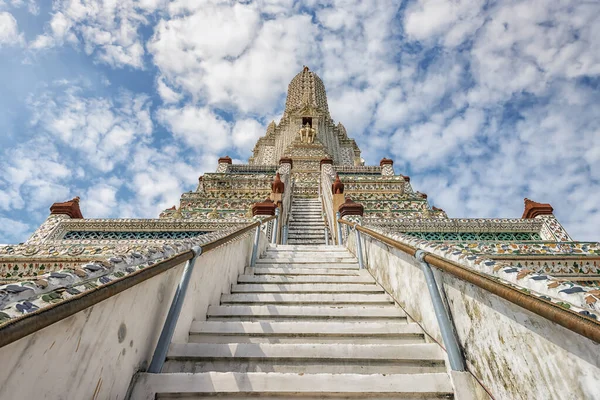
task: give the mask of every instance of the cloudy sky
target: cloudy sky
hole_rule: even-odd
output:
[[[195,188],[199,174],[215,170],[217,157],[227,154],[240,162],[250,155],[255,140],[264,133],[267,123],[281,116],[288,82],[306,64],[324,79],[333,120],[342,122],[359,144],[368,163],[377,165],[383,155],[395,159],[396,172],[411,176],[414,189],[428,193],[433,204],[446,210],[450,217],[521,217],[524,197],[553,204],[557,216],[576,240],[600,240],[600,2],[596,0],[414,0],[408,1],[302,0],[211,1],[203,0],[57,0],[51,1],[0,0],[0,243],[22,243],[47,216],[50,204],[80,195],[84,217],[157,217],[160,211],[177,203],[181,193]]]

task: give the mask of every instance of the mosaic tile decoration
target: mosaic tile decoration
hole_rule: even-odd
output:
[[[549,275],[537,273],[531,269],[516,266],[508,262],[491,259],[483,255],[474,254],[465,248],[470,244],[459,246],[454,243],[436,243],[408,235],[387,230],[377,226],[369,226],[365,224],[366,227],[389,237],[402,243],[407,244],[455,262],[463,266],[491,276],[503,283],[511,286],[525,293],[551,302],[571,311],[596,320],[600,320],[600,291],[572,282],[559,279]],[[596,254],[596,249],[600,248],[600,243],[576,243],[569,243],[569,247],[580,247],[581,250],[586,249],[589,254]],[[558,245],[564,243],[552,243],[556,252],[560,251]]]
[[[184,239],[168,244],[160,244],[155,246],[141,245],[130,245],[113,248],[108,252],[104,253],[103,259],[86,262],[62,264],[62,270],[49,272],[38,275],[31,280],[0,286],[0,326],[12,319],[63,301],[77,295],[90,291],[143,269],[151,267],[157,263],[174,255],[190,249],[196,245],[202,245],[226,236],[238,230],[239,227],[211,233],[193,238]],[[234,242],[254,233],[250,231],[245,234],[233,239]]]
[[[404,232],[405,234],[430,241],[541,241],[541,236],[536,232],[465,232]]]
[[[208,231],[160,231],[158,232],[148,231],[70,231],[65,233],[63,240],[127,240],[150,239],[184,239],[193,238],[208,233]]]

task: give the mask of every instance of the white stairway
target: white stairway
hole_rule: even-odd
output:
[[[232,287],[231,293],[222,295],[220,304],[209,307],[206,321],[197,321],[192,324],[188,343],[172,343],[161,374],[140,374],[132,392],[132,399],[217,397],[221,399],[246,399],[264,397],[271,399],[359,399],[363,398],[394,399],[453,398],[453,389],[445,367],[444,354],[436,343],[426,343],[423,332],[417,324],[408,322],[405,314],[374,280],[367,270],[358,270],[357,259],[342,246],[279,245],[269,247],[253,269],[248,268]]]
[[[325,226],[322,214],[322,210],[321,201],[317,198],[300,198],[292,200],[290,220],[288,230],[288,244],[295,244],[316,245],[325,244],[325,235],[324,230]]]

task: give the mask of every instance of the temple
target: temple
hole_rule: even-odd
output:
[[[428,195],[412,188],[419,184],[395,169],[393,160],[383,157],[378,165],[365,165],[359,146],[330,114],[324,82],[316,73],[305,67],[290,81],[282,119],[270,123],[246,164],[236,164],[225,154],[211,172],[200,175],[196,189],[182,194],[180,202],[153,219],[87,219],[76,198],[51,205],[48,218],[23,244],[0,246],[0,356],[4,367],[0,375],[0,398],[91,398],[147,398],[220,396],[224,398],[446,398],[466,399],[597,398],[600,385],[600,243],[574,241],[553,214],[552,206],[525,198],[522,218],[452,218],[428,202]]]

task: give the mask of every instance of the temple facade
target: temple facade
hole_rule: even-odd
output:
[[[179,204],[163,211],[155,219],[87,219],[79,206],[79,198],[53,204],[48,218],[24,244],[0,246],[0,333],[61,305],[66,305],[135,277],[196,246],[219,243],[261,220],[256,232],[286,259],[289,251],[312,251],[320,246],[332,246],[334,253],[344,246],[391,296],[417,320],[421,318],[419,305],[404,296],[397,286],[402,283],[411,286],[412,275],[395,275],[377,266],[393,264],[389,254],[379,254],[391,243],[421,250],[535,300],[559,309],[597,329],[600,310],[600,243],[574,241],[554,215],[551,205],[525,199],[521,218],[453,218],[441,209],[430,206],[427,194],[414,189],[411,178],[394,169],[394,160],[383,157],[378,165],[365,165],[360,149],[341,122],[336,123],[330,114],[324,82],[315,73],[305,66],[290,82],[283,114],[278,122],[272,121],[256,144],[247,164],[234,164],[229,156],[220,157],[214,171],[200,176],[196,189],[182,194]],[[545,397],[536,382],[514,379],[527,388],[525,397],[511,397],[519,391],[509,385],[493,359],[500,356],[512,368],[530,371],[533,364],[521,365],[506,348],[495,355],[489,352],[486,346],[502,347],[505,340],[516,340],[498,335],[498,341],[487,343],[478,337],[477,330],[487,330],[494,312],[507,313],[493,296],[474,294],[454,281],[442,279],[447,288],[446,307],[452,312],[459,338],[470,369],[484,388],[501,398],[562,398],[553,396]],[[376,245],[358,234],[357,224],[364,227],[375,237],[388,238]],[[585,372],[593,386],[600,381],[596,359],[593,370]],[[461,297],[478,298],[456,309]],[[513,332],[526,326],[526,336],[537,329],[526,322]],[[145,369],[139,363],[128,367],[133,373]],[[550,381],[560,374],[555,371],[544,373]],[[523,345],[535,347],[539,344],[532,339]],[[238,252],[245,255],[253,247],[249,245]],[[553,343],[559,343],[561,335],[553,333]],[[593,393],[583,384],[582,394]],[[415,285],[412,297],[420,297]],[[577,350],[567,350],[569,359]],[[563,383],[573,381],[560,375]],[[255,262],[256,243],[251,262]],[[509,324],[522,318],[515,316]]]

